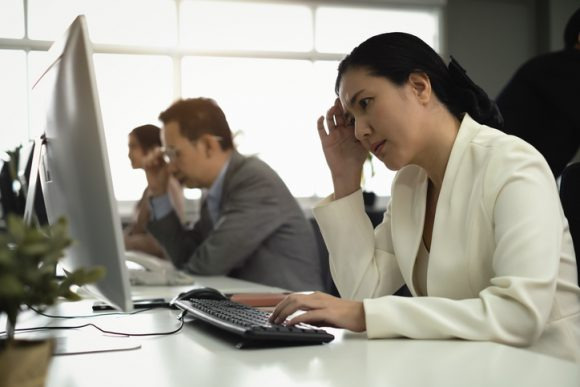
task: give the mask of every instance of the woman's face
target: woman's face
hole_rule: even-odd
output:
[[[128,138],[128,146],[129,150],[128,154],[129,160],[130,158],[132,168],[135,169],[143,168],[143,160],[146,154],[135,136],[130,134]]]
[[[354,124],[355,135],[362,145],[371,152],[391,170],[398,170],[407,165],[413,164],[420,153],[426,142],[422,131],[422,124],[424,117],[424,105],[420,97],[421,85],[411,81],[412,77],[403,86],[398,86],[385,77],[373,76],[364,68],[353,68],[344,73],[340,82],[339,95],[340,100],[350,122]]]

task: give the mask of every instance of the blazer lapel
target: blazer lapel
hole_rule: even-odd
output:
[[[433,230],[427,277],[427,290],[429,295],[436,294],[444,294],[448,291],[445,279],[448,274],[461,269],[457,267],[457,262],[450,261],[448,257],[457,255],[449,252],[457,246],[453,236],[457,230],[448,229],[451,224],[457,224],[456,217],[461,216],[464,210],[461,206],[463,192],[455,192],[455,188],[464,189],[456,186],[457,175],[466,149],[481,126],[466,114],[463,120],[458,134],[454,143],[446,169],[443,183],[437,206]],[[416,287],[413,281],[413,272],[423,231],[426,206],[427,180],[427,174],[423,169],[415,165],[410,165],[400,170],[396,178],[396,182],[393,186],[391,205],[392,217],[392,230],[393,246],[403,278],[412,294],[417,295]]]
[[[439,195],[433,228],[432,241],[429,257],[429,263],[427,279],[427,287],[429,295],[444,296],[452,298],[469,287],[467,267],[467,258],[459,251],[464,244],[457,240],[457,235],[462,235],[463,219],[467,210],[464,206],[468,203],[465,199],[465,191],[470,188],[465,186],[466,181],[461,176],[460,171],[464,162],[466,150],[480,128],[479,124],[466,114],[461,124],[448,161],[441,190]],[[452,259],[452,257],[461,257],[460,261]],[[447,278],[454,278],[453,282],[444,279]]]
[[[425,213],[425,201],[427,189],[427,176],[424,170],[417,166],[411,165],[402,169],[397,177],[397,182],[393,191],[391,204],[392,212],[392,222],[393,248],[398,261],[401,273],[409,289],[413,295],[417,294],[416,288],[413,282],[413,272],[418,251],[422,235]]]

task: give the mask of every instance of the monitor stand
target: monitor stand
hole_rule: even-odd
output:
[[[30,172],[28,184],[28,188],[26,196],[25,207],[23,218],[25,224],[30,225],[34,223],[38,224],[38,220],[34,210],[34,205],[36,196],[39,174],[41,157],[46,143],[46,138],[44,134],[39,137],[40,138],[35,139]]]

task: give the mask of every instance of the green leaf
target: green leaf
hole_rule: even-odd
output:
[[[81,300],[81,297],[77,294],[73,292],[69,289],[68,291],[62,294],[61,295],[61,296],[70,301],[77,301]]]
[[[6,269],[14,266],[14,260],[12,252],[0,246],[0,267],[4,268]]]
[[[49,253],[51,247],[49,243],[45,241],[39,241],[37,242],[32,242],[21,247],[20,253],[27,255],[32,256],[44,255]]]
[[[72,273],[67,273],[67,277],[63,280],[57,279],[54,275],[56,265],[59,259],[63,257],[65,249],[71,245],[72,241],[68,235],[68,224],[65,218],[60,218],[53,226],[39,227],[35,225],[26,225],[21,217],[10,215],[6,220],[7,229],[5,233],[0,233],[0,313],[6,313],[11,321],[15,322],[21,305],[27,305],[36,306],[53,304],[61,296],[73,302],[82,298],[72,290],[71,286],[76,285],[80,286],[100,280],[105,274],[105,269],[101,267],[91,268],[81,268]]]
[[[26,229],[23,220],[19,217],[13,214],[9,214],[6,221],[8,231],[9,231],[10,235],[14,237],[17,242],[23,240],[26,233]]]
[[[5,273],[0,275],[0,299],[21,299],[24,295],[25,289],[22,283],[16,276]]]

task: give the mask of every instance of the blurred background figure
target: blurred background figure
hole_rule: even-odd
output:
[[[163,250],[156,240],[149,233],[146,228],[147,223],[150,217],[150,210],[148,198],[149,194],[149,187],[146,187],[141,198],[136,205],[130,223],[124,228],[124,238],[126,250],[136,250],[160,257],[165,258]],[[144,125],[136,128],[131,131],[128,137],[129,157],[133,169],[144,169],[144,159],[151,150],[161,146],[160,128],[154,125]],[[181,220],[184,218],[184,199],[182,187],[175,178],[169,178],[167,190],[172,205]]]
[[[546,159],[555,177],[560,176],[564,168],[576,155],[580,146],[580,8],[573,13],[565,28],[564,35],[565,48],[563,50],[538,56],[528,61],[518,70],[499,95],[496,101],[504,118],[504,131],[522,138],[538,149]]]

